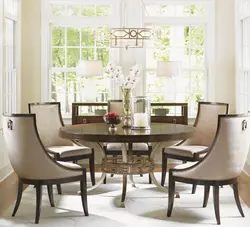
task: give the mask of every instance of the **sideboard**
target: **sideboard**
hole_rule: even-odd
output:
[[[188,125],[188,103],[151,103],[151,122],[161,122],[170,123],[183,124]],[[103,116],[107,111],[108,108],[107,103],[100,102],[92,103],[83,102],[85,103],[72,103],[72,124],[79,124],[94,123],[103,122]]]

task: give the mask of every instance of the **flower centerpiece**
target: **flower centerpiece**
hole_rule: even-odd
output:
[[[109,112],[107,113],[103,116],[104,122],[110,125],[109,129],[111,132],[116,131],[117,127],[116,129],[116,125],[120,123],[122,119],[120,115],[114,112]]]
[[[140,65],[134,65],[134,66],[130,68],[128,76],[125,77],[123,74],[122,67],[118,65],[116,65],[112,62],[111,62],[107,64],[106,70],[109,74],[113,84],[116,86],[118,85],[120,87],[123,94],[123,108],[124,116],[123,127],[131,127],[131,103],[132,91],[135,87],[139,80],[140,69]]]

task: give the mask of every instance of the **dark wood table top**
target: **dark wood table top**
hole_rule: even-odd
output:
[[[124,142],[128,143],[139,142],[159,142],[171,140],[182,140],[191,137],[195,129],[193,126],[176,124],[162,123],[151,123],[151,130],[136,130],[126,129],[122,128],[122,124],[117,125],[117,130],[113,133],[108,130],[109,125],[105,123],[93,123],[91,124],[68,125],[60,128],[59,135],[63,138],[75,140],[82,140],[94,142]]]

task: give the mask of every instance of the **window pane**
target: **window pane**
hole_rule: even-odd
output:
[[[110,6],[96,6],[96,15],[99,16],[107,16],[111,14],[111,11]]]
[[[82,16],[89,16],[87,17],[91,16],[95,16],[96,15],[95,10],[95,6],[83,6],[82,9]]]
[[[65,42],[65,28],[63,27],[53,27],[52,30],[52,46],[64,46]]]
[[[62,5],[56,4],[58,5],[51,5],[51,11],[52,15],[57,16],[61,16],[65,15],[65,5],[61,4]]]
[[[67,67],[76,67],[80,59],[80,49],[78,48],[68,48],[67,51]]]
[[[68,16],[76,16],[80,14],[81,10],[81,6],[77,5],[67,5],[66,7],[66,11]]]
[[[98,60],[102,60],[103,64],[103,66],[106,66],[108,64],[109,60],[109,49],[103,48],[98,48],[97,51],[97,58]]]
[[[52,96],[52,100],[56,101],[57,100],[56,96],[57,98],[57,93],[63,92],[65,89],[65,77],[63,72],[53,72],[51,78],[51,88]]]
[[[65,65],[65,50],[62,48],[52,48],[52,63],[53,67],[64,67]]]
[[[84,46],[94,46],[95,42],[94,42],[95,40],[94,36],[94,32],[92,28],[89,27],[87,28],[82,29],[82,40],[81,45]]]
[[[80,44],[80,34],[79,29],[71,28],[67,28],[67,46],[79,46]]]
[[[95,54],[94,54],[95,52],[93,48],[83,48],[82,51],[82,60],[95,60]]]
[[[168,5],[147,5],[146,7],[147,11],[145,12],[145,16],[167,17],[178,17],[197,16],[204,16],[205,14],[205,8],[201,5],[184,5],[178,4],[172,5],[174,4],[170,4]]]

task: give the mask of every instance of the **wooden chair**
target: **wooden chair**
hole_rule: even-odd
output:
[[[48,194],[51,206],[54,207],[52,187],[53,184],[59,184],[77,181],[80,181],[81,199],[85,215],[88,216],[87,198],[86,179],[86,170],[80,166],[72,163],[62,162],[56,161],[50,157],[39,136],[36,124],[36,118],[35,114],[15,114],[11,115],[4,115],[3,120],[4,138],[8,149],[10,162],[19,179],[17,199],[12,215],[15,216],[19,206],[22,196],[23,184],[36,185],[36,208],[35,223],[39,223],[42,198],[42,185],[47,185]]]
[[[215,136],[218,118],[218,114],[227,114],[228,112],[229,105],[225,103],[200,102],[199,102],[198,105],[198,110],[196,120],[194,124],[195,130],[194,136],[186,140],[182,141],[176,145],[168,147],[163,149],[162,154],[162,170],[161,185],[164,186],[166,175],[167,163],[168,159],[175,159],[183,161],[183,163],[188,162],[194,162],[198,161],[203,158],[211,145],[213,140]],[[196,185],[193,185],[192,194],[194,194],[196,190]]]
[[[59,135],[59,128],[65,125],[64,124],[62,119],[60,104],[59,102],[47,102],[45,103],[28,103],[29,113],[35,113],[36,115],[38,132],[42,142],[49,154],[53,156],[55,160],[60,161],[71,161],[76,164],[78,160],[87,159],[89,160],[89,164],[91,179],[93,186],[95,183],[95,177],[94,154],[94,150],[77,143],[76,142],[61,138]],[[62,193],[60,185],[57,185],[59,195]]]
[[[133,154],[139,156],[143,155],[147,155],[149,158],[152,150],[152,147],[149,145],[145,143],[136,143],[134,144],[133,145]],[[115,157],[122,154],[122,147],[120,143],[109,143],[104,145],[104,150],[106,154],[107,155],[111,155],[114,157]],[[123,101],[121,100],[108,100],[108,112],[115,112],[121,115],[122,117],[123,113]],[[150,185],[152,183],[151,180],[150,175],[149,177],[149,181]],[[106,183],[106,177],[104,180],[104,183]],[[114,174],[111,174],[111,178],[113,175]]]
[[[202,185],[205,185],[203,207],[206,207],[209,195],[210,186],[213,186],[213,197],[215,213],[217,224],[220,224],[219,197],[219,186],[232,184],[236,203],[241,216],[245,217],[239,199],[237,178],[243,170],[249,149],[250,142],[249,137],[250,139],[250,117],[241,115],[219,115],[216,135],[204,158],[190,167],[187,167],[188,164],[180,165],[173,169],[169,169],[169,184],[168,209],[167,216],[171,217],[174,202],[175,186],[175,182],[179,182]]]

